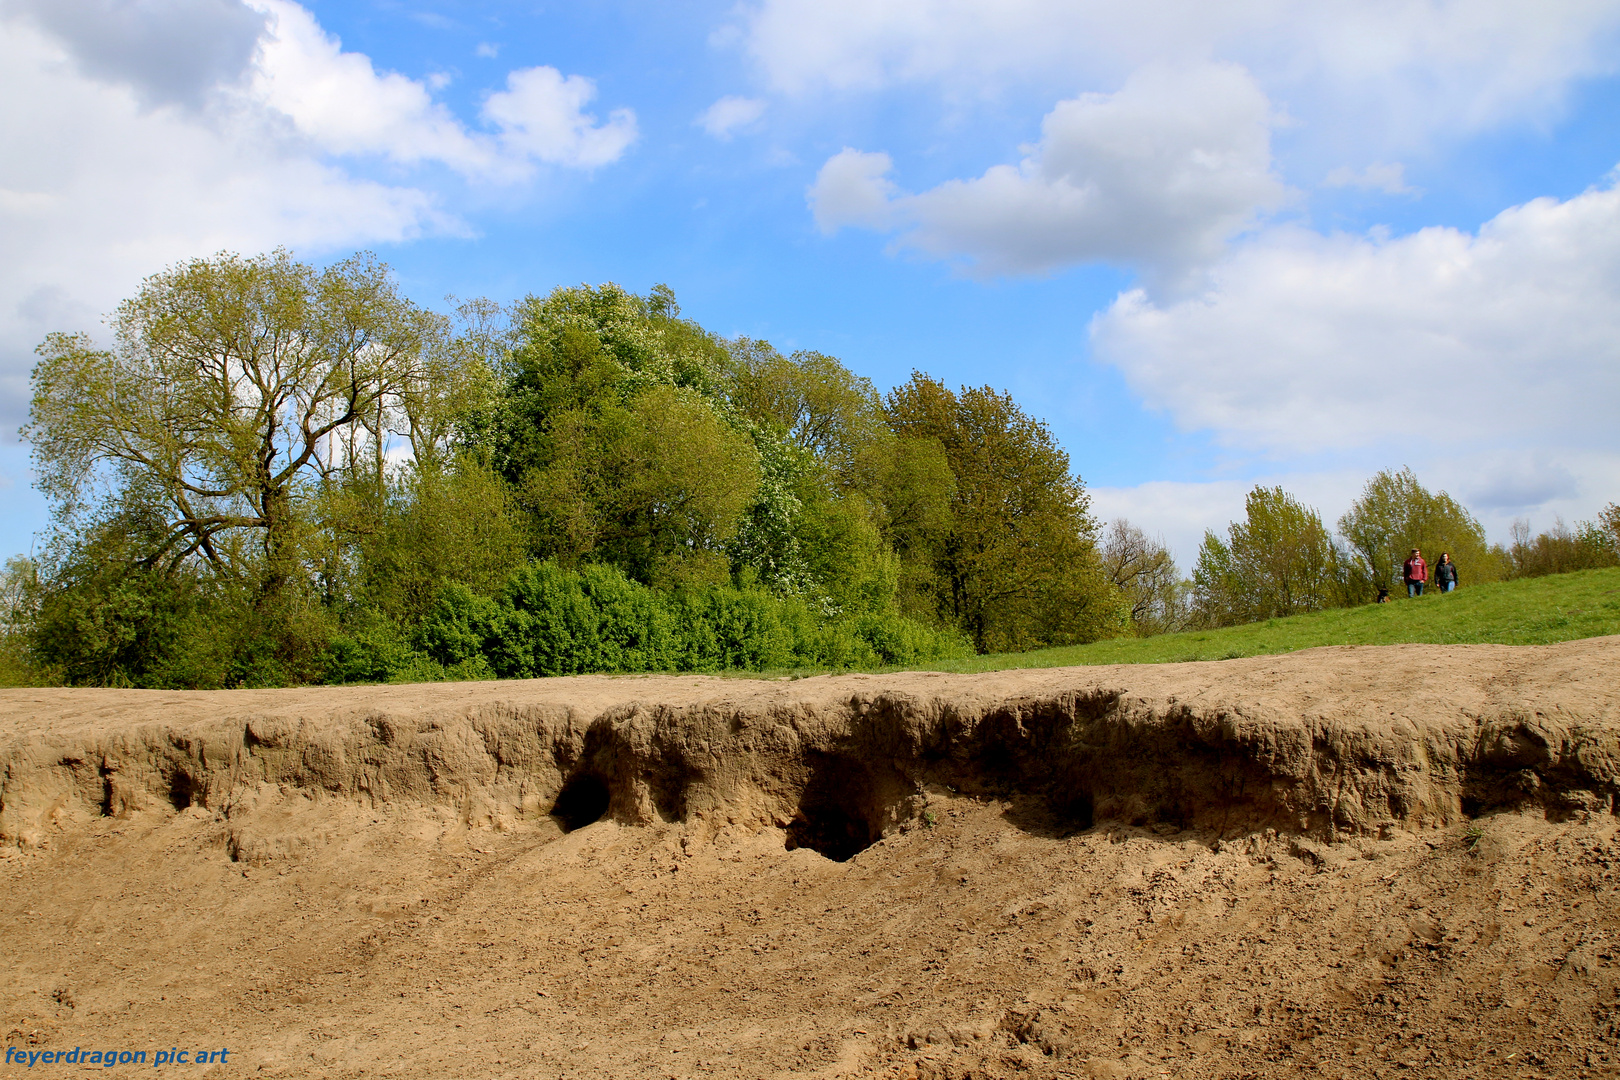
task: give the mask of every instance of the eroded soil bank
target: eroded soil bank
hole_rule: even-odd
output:
[[[230,1063],[186,1069],[193,1076],[1195,1076],[1390,1075],[1413,1067],[1453,1076],[1620,1075],[1616,804],[1620,780],[1620,638],[1542,647],[1335,649],[1219,663],[954,675],[847,676],[776,682],[679,677],[218,693],[0,691],[0,1020],[17,1048],[230,1046]]]

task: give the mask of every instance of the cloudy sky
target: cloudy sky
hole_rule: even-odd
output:
[[[687,314],[716,330],[834,354],[887,389],[920,369],[949,381],[1003,387],[1054,428],[1105,517],[1124,515],[1167,538],[1185,565],[1205,527],[1223,528],[1255,482],[1281,483],[1336,519],[1374,470],[1405,465],[1468,503],[1499,540],[1515,517],[1582,519],[1620,494],[1620,0],[1231,0],[718,0],[678,4],[397,0],[0,0],[0,549],[23,552],[46,520],[16,428],[26,418],[32,349],[52,329],[106,334],[100,319],[145,276],[185,257],[286,246],[310,261],[375,249],[419,302],[482,295],[504,300],[578,282],[672,286]]]

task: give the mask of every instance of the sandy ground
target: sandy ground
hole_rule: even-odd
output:
[[[213,1051],[212,1063],[157,1066],[195,1076],[602,1077],[1572,1077],[1620,1075],[1620,846],[1609,772],[1620,727],[1620,640],[1533,649],[1324,650],[1279,660],[972,677],[902,676],[764,684],[716,680],[564,680],[488,686],[149,696],[75,690],[0,694],[10,842],[0,851],[0,1021],[18,1076],[147,1071],[158,1050]],[[631,699],[672,705],[636,759],[657,764],[657,731],[731,729],[740,717],[772,715],[815,755],[845,739],[851,718],[899,694],[919,716],[974,699],[978,726],[1004,723],[1008,701],[1080,701],[1067,716],[1089,716],[1087,688],[1112,694],[1114,723],[1158,730],[1189,701],[1209,715],[1249,715],[1262,734],[1303,723],[1320,741],[1307,773],[1273,762],[1277,786],[1320,786],[1336,739],[1383,768],[1424,772],[1433,805],[1316,830],[1214,828],[1194,814],[1098,815],[1088,824],[1055,814],[1051,785],[975,783],[961,763],[925,769],[891,748],[911,788],[858,853],[842,862],[795,843],[803,822],[770,801],[778,773],[790,805],[816,783],[753,746],[759,780],[691,788],[682,815],[638,814],[624,774],[591,757],[590,731],[635,729]],[[215,731],[325,716],[388,734],[378,717],[415,716],[419,733],[497,698],[510,726],[574,732],[578,751],[549,773],[512,751],[484,779],[502,814],[473,799],[349,788],[307,765],[248,777],[244,761],[276,761],[277,743],[246,735],[231,756],[207,749]],[[568,832],[547,811],[568,777],[589,766],[614,787],[612,812]],[[93,753],[105,784],[84,801],[51,794],[50,776],[79,777]],[[145,1050],[149,1064],[44,1063],[37,1054]],[[1500,744],[1513,733],[1548,744],[1523,769],[1503,771]],[[1460,808],[1468,790],[1501,791],[1504,775],[1524,789],[1517,803]],[[1448,674],[1444,687],[1385,677],[1419,656]],[[114,783],[148,755],[156,794],[142,799]],[[1228,740],[1253,758],[1288,742],[1237,730]],[[344,743],[355,785],[366,783],[370,749]],[[197,761],[182,792],[157,751]],[[421,768],[461,769],[431,742]],[[1418,760],[1389,745],[1412,724]],[[540,721],[519,704],[574,711]],[[1338,702],[1349,729],[1320,729]],[[506,773],[542,776],[530,792]]]

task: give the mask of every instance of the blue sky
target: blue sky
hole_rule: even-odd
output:
[[[26,415],[31,348],[51,329],[105,332],[98,320],[148,274],[188,256],[285,246],[314,261],[375,249],[421,303],[477,294],[503,300],[579,282],[672,286],[687,313],[712,329],[830,353],[887,389],[918,368],[949,381],[1003,387],[1054,428],[1105,517],[1124,516],[1166,537],[1185,567],[1205,527],[1224,528],[1254,482],[1281,483],[1336,519],[1373,470],[1405,465],[1466,501],[1500,540],[1513,519],[1586,518],[1620,494],[1620,3],[1149,1],[1126,6],[1081,0],[750,0],[737,4],[308,2],[272,0],[0,0],[0,549],[25,552],[46,518],[15,431]]]

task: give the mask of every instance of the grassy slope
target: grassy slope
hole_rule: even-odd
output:
[[[1027,652],[986,655],[927,666],[923,669],[968,673],[1023,668],[1213,660],[1290,652],[1318,646],[1417,643],[1451,644],[1484,643],[1534,645],[1620,633],[1620,567],[1461,588],[1449,595],[1433,594],[1417,600],[1397,599],[1388,604],[1331,610],[1216,630],[1114,640]],[[0,649],[0,687],[39,685],[9,650]],[[730,677],[801,676],[825,673],[811,670],[765,672],[725,671]]]
[[[935,670],[967,672],[1077,665],[1195,661],[1284,653],[1317,646],[1413,643],[1458,644],[1466,643],[1541,644],[1620,633],[1620,567],[1460,588],[1448,595],[1433,593],[1417,600],[1397,599],[1388,604],[1331,610],[1222,629],[1107,641],[1021,653],[988,655],[938,665]]]

